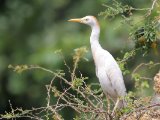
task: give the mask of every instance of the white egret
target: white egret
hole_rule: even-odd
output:
[[[106,96],[111,98],[114,101],[115,105],[114,109],[118,108],[122,108],[126,104],[124,100],[125,99],[120,99],[123,98],[126,94],[126,90],[123,78],[122,73],[116,61],[113,57],[108,51],[103,49],[99,43],[100,28],[99,24],[97,20],[94,16],[88,16],[81,18],[67,20],[70,22],[77,22],[85,24],[90,26],[92,30],[90,38],[91,49],[96,69],[96,75],[98,78],[103,91]]]

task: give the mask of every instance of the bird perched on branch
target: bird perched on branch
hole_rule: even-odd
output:
[[[90,38],[91,49],[96,69],[96,76],[98,77],[99,81],[104,93],[107,97],[108,99],[110,98],[114,101],[115,105],[114,109],[123,107],[126,104],[123,99],[126,94],[126,90],[123,78],[122,73],[116,61],[113,57],[108,51],[103,49],[99,43],[100,28],[99,24],[97,20],[94,16],[88,16],[81,18],[67,20],[70,22],[76,22],[88,25],[90,26],[92,30]]]

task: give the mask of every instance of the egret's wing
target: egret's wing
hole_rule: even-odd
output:
[[[112,82],[114,90],[118,93],[118,96],[125,96],[126,94],[126,90],[123,78],[122,73],[117,63],[113,57],[109,52],[106,58],[105,58],[108,63],[107,64],[105,67],[106,67],[106,73],[111,82]]]
[[[112,83],[113,85],[114,90],[117,92],[118,96],[125,96],[126,94],[126,90],[123,78],[122,74],[119,68],[120,67],[111,67],[107,72],[108,77]]]

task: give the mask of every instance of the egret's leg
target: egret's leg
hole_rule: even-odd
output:
[[[111,116],[110,107],[111,103],[110,102],[110,96],[108,95],[106,96],[107,104],[107,109],[106,120],[111,120]]]
[[[107,111],[109,115],[110,113],[110,99],[108,94],[106,98],[107,102]]]
[[[120,99],[121,98],[117,98],[117,100],[112,112],[112,117],[114,114],[116,109],[117,109]]]

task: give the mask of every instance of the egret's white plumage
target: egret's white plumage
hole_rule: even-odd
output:
[[[126,90],[123,78],[122,73],[116,61],[113,57],[108,51],[103,49],[99,43],[100,26],[97,20],[94,16],[87,16],[82,18],[76,19],[71,19],[68,21],[73,22],[77,22],[89,25],[90,26],[92,30],[90,38],[91,49],[92,53],[96,68],[96,75],[98,78],[104,93],[108,96],[109,95],[111,99],[115,102],[119,99],[117,98],[124,97],[126,94]],[[123,103],[123,100],[122,100],[118,102],[119,105],[117,106],[122,107]]]

